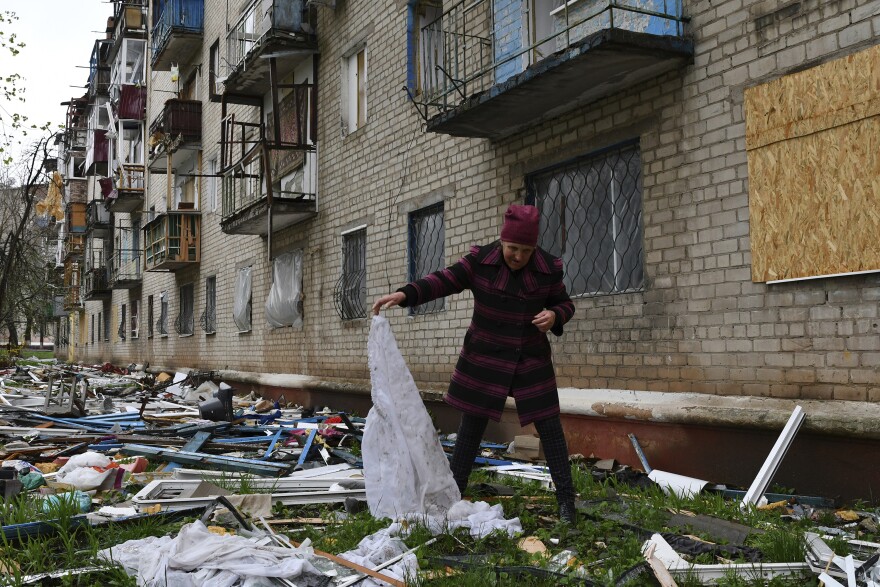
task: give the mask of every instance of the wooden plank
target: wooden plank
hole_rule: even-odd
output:
[[[405,583],[382,574],[332,554],[314,549],[314,553],[319,556],[326,558],[340,565],[354,570],[362,574],[367,575],[376,579],[384,582],[395,587],[407,587]],[[299,547],[301,543],[292,542],[294,546]]]

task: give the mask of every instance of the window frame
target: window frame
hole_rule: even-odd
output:
[[[216,309],[216,295],[217,275],[213,275],[205,277],[205,308],[202,313],[200,320],[200,326],[206,335],[211,335],[216,334],[217,330],[216,323],[217,316]]]
[[[367,125],[369,118],[368,82],[369,78],[369,64],[367,44],[363,41],[342,56],[342,98],[343,134],[348,135],[356,132]]]
[[[444,202],[442,201],[411,211],[408,216],[408,281],[412,282],[445,267],[445,211]],[[434,229],[437,230],[437,216],[439,216],[439,258],[429,259],[425,257],[420,259],[421,253],[428,247],[420,247],[419,244],[429,240],[416,232],[422,227],[426,227],[433,217]],[[445,298],[441,297],[430,302],[413,307],[408,308],[410,316],[430,314],[445,311]],[[434,254],[438,247],[434,245]]]
[[[562,259],[565,270],[565,285],[571,297],[593,297],[645,291],[646,283],[643,213],[643,166],[638,139],[616,144],[528,174],[525,179],[527,194],[526,203],[536,206],[542,212],[538,246]],[[548,194],[540,194],[539,182],[550,178],[547,185],[563,186],[567,180],[572,189],[576,181],[565,174],[581,175],[583,186],[572,200],[576,203],[569,207],[567,194],[558,186],[556,195],[553,208],[545,210],[543,205],[552,198]],[[588,223],[591,236],[584,241],[579,237]],[[615,175],[619,162],[626,169],[621,177]],[[580,259],[574,258],[576,248],[584,249]],[[606,227],[605,234],[594,231],[595,227]],[[579,214],[582,222],[579,226],[574,224]],[[589,188],[591,178],[596,178],[593,187]],[[556,227],[547,226],[552,219]],[[621,279],[629,274],[629,282]],[[578,271],[569,271],[574,264]],[[591,286],[591,280],[599,282]]]
[[[343,321],[362,319],[367,317],[366,289],[366,268],[367,226],[363,225],[346,231],[342,233],[341,274],[334,289],[334,302],[337,313]],[[352,298],[351,293],[357,293],[358,300]]]
[[[179,337],[188,337],[194,335],[195,325],[195,293],[194,282],[189,282],[180,286],[178,290],[179,300],[178,311],[178,315],[175,321],[175,329]]]

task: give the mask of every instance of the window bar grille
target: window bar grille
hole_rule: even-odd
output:
[[[409,280],[413,281],[444,267],[444,223],[443,206],[442,202],[414,212],[410,215],[409,228]],[[444,298],[439,298],[430,302],[409,309],[410,315],[421,315],[441,311],[445,308]]]
[[[366,230],[362,229],[343,236],[343,264],[342,273],[334,288],[334,304],[338,315],[344,320],[349,320],[367,317],[366,294]]]

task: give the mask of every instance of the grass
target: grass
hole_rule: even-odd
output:
[[[641,489],[599,477],[577,464],[572,471],[585,512],[574,529],[558,522],[554,496],[531,483],[511,478],[497,479],[477,470],[472,477],[472,485],[484,481],[501,482],[517,489],[511,498],[485,497],[484,501],[503,504],[506,518],[520,517],[525,536],[535,536],[545,544],[551,556],[571,549],[594,585],[627,587],[653,584],[650,572],[639,572],[645,533],[660,531],[686,533],[664,525],[670,511],[701,513],[755,527],[746,544],[761,549],[765,562],[801,562],[804,555],[804,532],[818,522],[781,520],[779,512],[740,509],[739,503],[713,494],[701,494],[687,500],[666,495],[656,487]],[[23,576],[53,569],[71,569],[103,564],[104,571],[57,579],[53,585],[136,585],[121,569],[97,560],[97,551],[129,540],[176,533],[184,522],[165,523],[153,518],[125,524],[107,524],[97,527],[71,525],[70,521],[76,510],[64,501],[44,512],[42,502],[32,497],[19,497],[1,511],[4,525],[27,522],[37,519],[55,520],[52,535],[15,542],[4,538],[0,544],[0,569],[6,569],[6,584],[23,585]],[[527,553],[517,547],[518,540],[499,533],[475,540],[464,529],[439,536],[435,543],[417,550],[420,572],[407,583],[414,587],[455,587],[509,585],[536,587],[582,584],[572,576],[552,576],[548,557]],[[320,526],[296,524],[274,527],[297,543],[309,538],[316,549],[337,554],[355,548],[364,537],[388,526],[389,521],[372,517],[367,511],[347,516],[338,505],[283,506],[277,503],[274,509],[276,518],[321,518],[327,522]],[[767,580],[731,574],[717,584],[729,587],[817,585],[815,577]],[[405,541],[410,548],[425,544],[431,537],[427,529],[415,523]],[[253,492],[253,479],[245,477],[214,482],[236,492]],[[444,563],[443,557],[469,557],[474,564],[466,567]],[[840,556],[848,555],[844,541],[828,541]],[[697,577],[679,577],[677,583],[683,587],[699,585]],[[694,561],[705,565],[720,562],[711,555],[701,555]],[[862,540],[877,541],[879,536],[863,535]],[[537,569],[523,574],[522,569]]]

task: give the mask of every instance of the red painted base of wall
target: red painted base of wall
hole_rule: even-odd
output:
[[[643,469],[626,434],[635,433],[652,468],[727,485],[732,488],[747,489],[757,474],[781,432],[742,428],[666,424],[640,421],[567,415],[563,414],[562,418],[570,453],[615,459],[634,468]],[[771,484],[781,491],[836,499],[840,504],[862,499],[872,504],[880,503],[880,441],[820,435],[799,431]],[[339,409],[365,417],[371,406],[370,398],[360,393],[331,392],[271,387],[252,386],[263,397],[277,399],[283,395],[285,400],[309,407]],[[517,434],[535,432],[533,427],[520,428],[515,412],[506,412],[500,423],[490,422],[485,440],[508,442]],[[461,413],[439,401],[427,404],[436,426],[444,433],[456,432]]]

